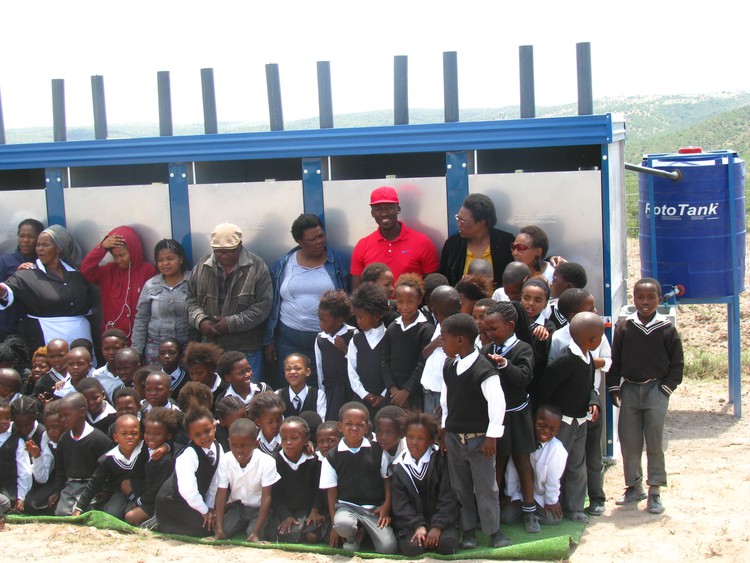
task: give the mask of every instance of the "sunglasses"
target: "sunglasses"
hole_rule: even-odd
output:
[[[510,247],[512,252],[513,251],[524,252],[531,248],[531,247],[526,245],[522,243],[511,243]]]

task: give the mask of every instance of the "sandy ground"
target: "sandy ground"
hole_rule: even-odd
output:
[[[658,517],[645,512],[645,500],[637,506],[616,507],[613,500],[621,494],[623,486],[622,471],[618,464],[607,469],[604,488],[609,496],[604,516],[592,520],[570,560],[576,563],[599,561],[692,561],[720,557],[727,561],[750,561],[750,469],[750,419],[735,419],[728,403],[726,373],[718,373],[713,377],[686,380],[672,398],[666,426],[667,458],[670,486],[661,495],[667,511]],[[163,561],[195,562],[219,559],[247,560],[269,562],[294,560],[308,562],[352,559],[227,546],[214,547],[180,543],[156,538],[147,533],[133,535],[70,525],[25,524],[9,526],[1,537],[6,557],[21,561],[68,561],[80,563],[82,554],[89,554],[99,562],[118,561],[144,562]],[[698,305],[680,308],[677,321],[687,349],[702,349],[707,346],[720,355],[726,351],[726,307]],[[638,274],[637,243],[631,243],[629,250],[631,280]],[[744,372],[743,379],[745,410],[749,408],[750,377]],[[750,299],[743,295],[742,308],[743,321],[750,315]],[[743,327],[743,348],[750,343],[750,331]]]

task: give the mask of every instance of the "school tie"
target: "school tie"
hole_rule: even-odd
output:
[[[212,466],[215,464],[216,456],[212,449],[211,451],[209,448],[209,450],[206,454]]]
[[[299,397],[295,396],[292,400],[295,412],[298,414],[302,411],[301,410],[302,403]]]

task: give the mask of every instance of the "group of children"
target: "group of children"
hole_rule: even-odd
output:
[[[320,332],[315,343],[315,359],[295,352],[283,360],[287,386],[274,392],[266,384],[256,382],[245,354],[194,341],[183,351],[176,339],[159,343],[159,365],[144,366],[119,329],[106,330],[100,339],[104,365],[94,371],[88,344],[53,340],[35,353],[26,382],[11,368],[0,368],[0,510],[75,515],[96,507],[132,524],[177,534],[223,539],[242,534],[250,541],[322,542],[356,551],[367,537],[377,552],[417,555],[429,549],[446,555],[478,546],[477,531],[481,530],[494,548],[511,544],[501,525],[522,522],[529,534],[566,517],[581,523],[604,512],[601,451],[601,371],[615,406],[621,407],[620,431],[627,489],[617,505],[648,499],[648,512],[661,513],[660,487],[666,485],[661,436],[669,395],[682,380],[682,348],[676,329],[656,311],[662,293],[657,281],[643,278],[634,287],[636,313],[615,328],[612,351],[586,285],[585,269],[574,263],[559,264],[549,285],[517,261],[509,265],[495,294],[479,259],[454,289],[440,274],[393,276],[381,263],[370,266],[351,297],[342,291],[326,291],[319,303]],[[648,496],[643,489],[640,458],[645,436],[649,461]],[[318,381],[308,381],[313,360],[317,366]]]

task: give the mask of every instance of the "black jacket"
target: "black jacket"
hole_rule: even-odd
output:
[[[442,250],[439,271],[448,278],[450,285],[454,286],[463,277],[466,262],[467,240],[456,234],[447,239]],[[514,261],[510,246],[516,238],[509,233],[495,228],[490,228],[490,250],[492,259],[494,278],[494,287],[502,287],[502,275],[507,265]]]

